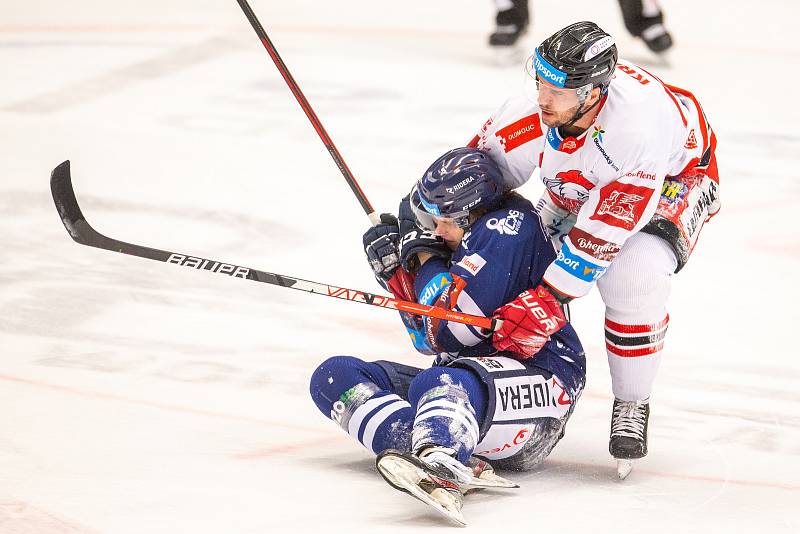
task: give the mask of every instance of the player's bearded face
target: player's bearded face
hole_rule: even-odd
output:
[[[535,96],[541,112],[541,119],[547,126],[552,128],[561,126],[572,120],[581,107],[582,104],[580,100],[576,89],[564,88],[560,88],[541,80],[535,79]]]
[[[541,116],[542,122],[551,128],[557,128],[566,124],[572,120],[578,112],[581,106],[577,103],[574,107],[565,111],[554,111],[549,108],[543,107],[541,109]]]

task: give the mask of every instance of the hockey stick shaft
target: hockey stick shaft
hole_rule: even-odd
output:
[[[374,226],[381,222],[379,214],[375,211],[324,127],[272,42],[249,4],[247,0],[236,0],[260,40],[320,138],[354,194]],[[408,294],[413,293],[413,282],[409,274],[401,270],[399,274],[399,279]]]
[[[69,161],[67,160],[55,168],[51,175],[51,192],[60,217],[66,229],[74,241],[84,245],[139,257],[254,281],[298,290],[389,309],[407,312],[465,324],[494,331],[501,325],[500,321],[490,318],[466,314],[384,296],[301,279],[219,261],[152,248],[124,242],[102,235],[88,224],[78,204],[72,184]]]
[[[378,224],[380,219],[368,200],[327,132],[290,72],[250,6],[247,0],[236,0],[293,94],[308,118],[364,210],[369,217],[373,224]]]

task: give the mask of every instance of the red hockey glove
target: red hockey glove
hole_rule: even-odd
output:
[[[514,300],[494,311],[493,317],[504,320],[502,326],[493,336],[493,344],[498,350],[515,352],[521,359],[531,358],[539,351],[548,340],[550,336],[567,323],[561,305],[551,293],[540,284],[535,290],[529,290],[522,293]]]

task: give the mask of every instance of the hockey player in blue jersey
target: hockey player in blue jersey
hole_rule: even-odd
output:
[[[559,324],[548,325],[552,334],[530,342],[537,345],[534,358],[496,350],[490,332],[434,318],[402,315],[417,350],[436,355],[433,367],[422,369],[387,361],[366,361],[350,356],[331,356],[314,371],[310,386],[311,396],[320,410],[376,455],[378,471],[394,487],[411,494],[462,525],[462,495],[474,488],[517,486],[496,474],[486,460],[503,469],[529,469],[542,461],[564,434],[564,428],[585,383],[585,357],[579,341],[560,305],[551,295],[528,292],[530,305],[543,307],[542,316]],[[531,203],[515,193],[504,192],[499,168],[485,153],[473,148],[458,148],[435,160],[400,206],[398,217],[387,215],[364,235],[365,250],[377,279],[398,297],[487,317],[530,287],[538,287],[543,272],[557,255]],[[414,290],[398,281],[412,272]]]

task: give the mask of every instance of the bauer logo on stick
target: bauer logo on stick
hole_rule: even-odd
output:
[[[206,270],[223,274],[227,274],[233,277],[245,278],[246,279],[249,273],[249,269],[247,268],[225,263],[218,262],[201,258],[172,253],[167,260],[167,263],[173,263],[179,265],[186,266],[200,270]]]

